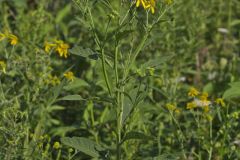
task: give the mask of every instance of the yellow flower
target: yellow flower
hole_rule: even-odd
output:
[[[223,106],[221,107],[225,107],[226,106],[224,100],[221,98],[217,98],[215,101],[217,104]]]
[[[69,45],[65,43],[61,40],[55,40],[55,43],[53,43],[45,42],[45,44],[44,49],[46,53],[48,53],[52,50],[50,49],[55,49],[55,51],[60,55],[58,56],[63,57],[67,58],[67,57],[69,53],[68,54]]]
[[[56,50],[58,52],[60,57],[63,57],[63,55],[66,59],[68,55],[68,53],[69,45],[60,40],[56,40],[56,45],[57,43]]]
[[[59,142],[55,142],[53,146],[54,149],[59,149],[61,146]]]
[[[73,81],[74,77],[74,76],[73,72],[69,71],[65,73],[64,72],[64,77],[71,81]]]
[[[155,12],[156,1],[154,0],[150,0],[149,2],[148,0],[150,11],[151,9],[152,14],[156,13]]]
[[[174,111],[176,108],[176,106],[172,104],[168,103],[167,105],[166,103],[166,108],[170,111]]]
[[[45,48],[44,49],[46,53],[49,53],[52,48],[56,46],[57,45],[52,43],[46,42],[45,43]]]
[[[16,45],[18,42],[19,41],[17,36],[16,36],[12,34],[7,31],[3,34],[4,33],[0,33],[0,41],[5,40],[3,39],[8,39],[9,40],[11,45]]]
[[[3,73],[6,73],[6,63],[5,62],[0,60],[0,72],[2,70]]]
[[[146,8],[146,0],[137,0],[136,3],[136,7],[139,7],[141,4],[144,8],[145,10]]]
[[[199,92],[196,88],[192,87],[191,87],[188,93],[188,96],[193,97],[197,96],[198,94],[199,96]]]
[[[189,109],[193,109],[197,107],[196,103],[194,101],[192,102],[187,103],[187,107],[185,108]]]
[[[12,34],[9,34],[8,37],[10,41],[11,46],[12,45],[16,45],[18,42],[18,37]]]
[[[136,3],[136,7],[139,7],[141,4],[145,10],[150,8],[151,11],[154,15],[155,12],[156,0],[137,0]]]

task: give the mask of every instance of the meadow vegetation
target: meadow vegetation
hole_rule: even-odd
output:
[[[207,0],[203,1],[189,0],[71,0],[0,0],[0,160],[88,160],[92,159],[111,160],[212,160],[240,160],[240,0]]]

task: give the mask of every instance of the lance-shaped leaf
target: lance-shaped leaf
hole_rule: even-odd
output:
[[[129,132],[128,132],[123,139],[122,142],[133,139],[146,140],[153,140],[154,138],[145,134],[145,133],[133,131]]]
[[[92,157],[96,158],[100,156],[99,152],[100,150],[100,152],[104,150],[104,149],[93,141],[83,137],[71,137],[73,138],[67,137],[63,137],[65,138],[61,138],[61,142],[66,145],[73,148],[78,150]]]
[[[96,60],[99,58],[99,54],[96,52],[95,52],[89,48],[87,48],[85,49],[79,46],[74,46],[73,48],[69,50],[71,54],[77,55],[82,57],[91,59]]]

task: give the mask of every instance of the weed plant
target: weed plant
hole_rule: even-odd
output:
[[[190,160],[194,159],[203,160],[235,160],[240,159],[240,109],[240,0],[210,0],[206,1],[184,0],[78,0],[67,1],[41,0],[0,0],[0,159],[5,160],[86,160],[90,159],[119,160]]]

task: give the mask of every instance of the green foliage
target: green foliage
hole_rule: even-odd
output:
[[[240,115],[239,105],[240,89],[240,60],[239,56],[240,46],[240,23],[239,19],[240,11],[240,2],[236,0],[212,0],[206,1],[184,0],[157,0],[154,14],[142,5],[136,8],[136,1],[118,0],[80,0],[64,1],[42,0],[37,1],[21,0],[0,0],[0,123],[0,160],[20,160],[24,159],[45,160],[112,159],[125,160],[144,159],[148,160],[183,159],[240,159],[240,129],[239,121]],[[192,86],[196,88],[194,93],[188,93]],[[67,58],[58,56],[68,54]]]

